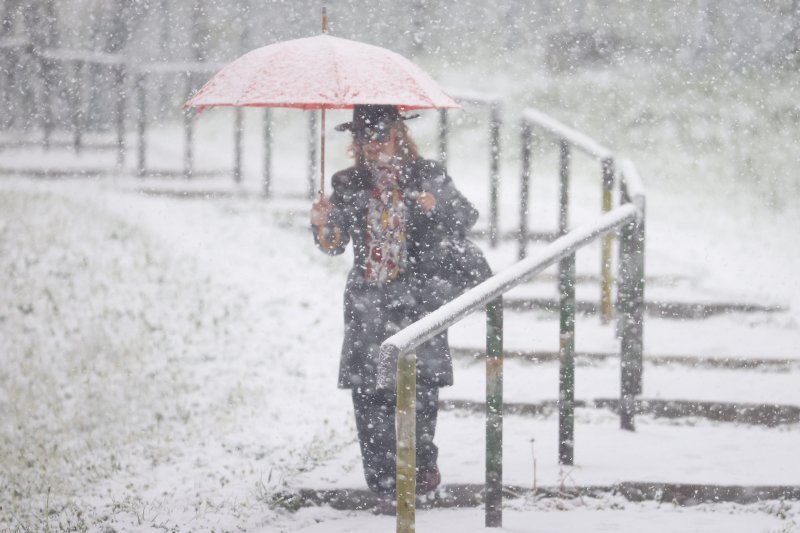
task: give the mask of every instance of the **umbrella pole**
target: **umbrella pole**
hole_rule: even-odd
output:
[[[324,106],[321,110],[321,138],[320,149],[321,153],[320,176],[320,188],[319,192],[321,201],[324,197],[325,162],[325,129],[326,117]],[[327,34],[327,12],[326,5],[322,5],[322,33]]]
[[[321,154],[320,175],[320,199],[324,198],[324,192],[325,186],[324,182],[325,178],[325,133],[326,115],[325,110],[323,107],[321,110],[321,139],[320,150]]]

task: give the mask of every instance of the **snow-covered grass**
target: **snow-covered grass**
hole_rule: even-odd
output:
[[[37,530],[52,527],[70,529],[105,522],[146,526],[178,524],[189,529],[229,528],[250,516],[252,527],[269,515],[269,497],[288,475],[309,468],[336,448],[336,440],[351,440],[346,404],[329,379],[337,364],[329,348],[331,331],[316,327],[328,316],[338,317],[337,297],[343,273],[332,274],[330,263],[309,260],[313,250],[295,246],[306,226],[296,227],[291,217],[263,211],[259,202],[183,205],[104,191],[91,183],[35,184],[14,181],[2,183],[2,283],[0,399],[3,411],[1,497],[3,527]],[[286,263],[286,246],[302,274]],[[311,298],[304,295],[306,286],[317,288]],[[214,228],[214,236],[203,230],[204,224]]]

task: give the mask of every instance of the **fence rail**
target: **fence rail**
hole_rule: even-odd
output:
[[[607,213],[612,209],[615,169],[614,157],[611,151],[586,135],[565,125],[539,110],[528,109],[523,112],[521,120],[521,157],[522,163],[518,241],[520,260],[526,256],[528,243],[532,236],[528,229],[528,203],[531,175],[532,152],[531,147],[534,129],[542,130],[551,140],[559,145],[560,161],[559,177],[560,181],[560,199],[558,229],[557,235],[563,235],[568,227],[569,211],[568,195],[570,174],[571,152],[573,147],[600,162],[602,191],[602,212]],[[612,288],[613,282],[611,259],[612,259],[613,235],[609,234],[603,238],[601,252],[601,275],[600,316],[604,323],[610,322],[613,316]]]
[[[416,450],[415,425],[416,347],[481,307],[485,307],[487,328],[486,337],[486,453],[485,526],[499,528],[502,524],[502,484],[503,326],[503,294],[558,262],[560,303],[559,436],[558,457],[561,464],[574,464],[574,378],[576,251],[598,238],[606,239],[615,229],[620,231],[618,275],[619,279],[617,329],[620,339],[621,388],[620,393],[620,425],[622,429],[633,430],[635,396],[641,393],[644,302],[645,197],[643,184],[632,162],[624,158],[620,163],[621,205],[613,209],[604,202],[604,213],[594,222],[569,231],[567,218],[569,163],[569,146],[576,146],[603,160],[604,188],[614,167],[606,161],[613,161],[612,154],[597,143],[539,112],[527,111],[523,118],[523,139],[531,133],[532,122],[543,127],[557,138],[561,151],[561,211],[559,219],[560,236],[531,257],[526,257],[382,342],[377,374],[378,388],[397,389],[397,532],[404,533],[415,531]],[[530,143],[522,142],[523,170],[530,163]]]

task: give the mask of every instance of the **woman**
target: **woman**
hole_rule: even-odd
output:
[[[466,232],[475,222],[479,214],[458,191],[439,163],[421,159],[404,123],[405,118],[391,105],[364,105],[354,107],[353,121],[337,126],[338,131],[352,131],[355,165],[332,176],[333,194],[312,205],[311,220],[315,241],[321,250],[332,255],[341,254],[352,240],[355,261],[347,281],[344,298],[345,330],[338,386],[351,389],[367,486],[380,495],[393,498],[395,487],[395,390],[377,389],[375,382],[380,345],[385,339],[456,296],[461,290],[490,276],[489,268],[479,250],[466,239]],[[417,348],[417,491],[422,494],[432,490],[441,482],[437,461],[438,450],[433,441],[437,421],[439,387],[453,384],[453,370],[445,331]]]

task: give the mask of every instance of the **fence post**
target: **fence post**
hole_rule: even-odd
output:
[[[531,128],[527,121],[523,119],[521,125],[521,163],[522,167],[521,178],[520,203],[520,216],[518,238],[519,251],[518,256],[520,260],[525,258],[528,236],[528,206],[529,184],[531,176]]]
[[[125,110],[126,106],[125,77],[125,64],[116,65],[115,72],[115,92],[117,96],[116,116],[117,128],[117,164],[120,168],[124,166],[126,149],[125,142]]]
[[[55,124],[53,117],[53,99],[52,88],[49,82],[53,78],[51,70],[50,60],[40,55],[43,82],[42,85],[42,97],[44,100],[44,107],[42,117],[44,120],[44,146],[45,150],[50,150],[50,139],[53,134],[53,128]],[[14,74],[13,69],[9,69],[9,73],[13,78]],[[12,80],[11,85],[14,85]]]
[[[559,463],[566,465],[572,465],[574,460],[574,386],[575,379],[574,356],[575,334],[574,330],[575,318],[575,254],[574,252],[559,261],[560,322],[560,350],[559,355],[560,361],[559,384]]]
[[[409,353],[400,355],[398,359],[397,380],[397,404],[396,413],[397,441],[396,477],[397,499],[397,533],[413,533],[415,529],[416,456],[416,354],[413,350]]]
[[[499,169],[500,153],[501,148],[500,141],[501,114],[499,104],[495,102],[491,104],[490,115],[490,210],[489,233],[489,243],[492,248],[497,247],[498,241],[499,210],[498,201],[500,177]]]
[[[194,114],[191,109],[186,109],[183,114],[184,122],[184,175],[185,179],[191,179],[193,175],[193,160]],[[191,88],[193,77],[191,71],[186,71],[185,80],[185,101],[188,101],[191,96]]]
[[[72,85],[72,92],[73,108],[72,112],[73,130],[73,148],[76,153],[80,153],[82,141],[82,131],[83,113],[82,109],[83,105],[83,85],[84,69],[85,61],[76,59],[74,69],[74,81]]]
[[[644,345],[643,338],[643,327],[645,312],[645,300],[644,296],[646,280],[645,275],[646,233],[646,202],[644,198],[638,198],[637,204],[641,212],[636,228],[634,241],[635,275],[632,290],[635,315],[633,323],[632,344],[635,351],[636,374],[634,378],[634,394],[642,394],[643,390],[643,349]]]
[[[607,233],[602,239],[601,263],[602,281],[601,289],[600,310],[601,322],[605,324],[609,323],[613,316],[612,287],[613,283],[612,264],[613,233]],[[603,194],[602,195],[602,210],[604,214],[612,210],[612,199],[614,183],[614,160],[611,158],[607,158],[602,161]]]
[[[242,155],[243,149],[242,145],[243,137],[243,111],[241,107],[235,107],[234,114],[234,161],[233,178],[235,183],[238,184],[242,182]]]
[[[635,427],[634,423],[635,409],[635,396],[642,393],[643,322],[644,311],[644,199],[638,198],[637,205],[641,211],[640,218],[622,226],[620,234],[620,274],[619,301],[621,348],[620,424],[622,429],[633,431]],[[623,201],[627,203],[629,199],[623,190]]]
[[[487,328],[486,333],[486,350],[487,354],[486,369],[486,452],[485,527],[502,527],[502,487],[503,473],[502,469],[503,445],[503,314],[502,296],[486,305]]]
[[[448,116],[447,109],[444,108],[439,110],[439,143],[440,161],[446,170],[447,164],[447,155],[448,133]]]
[[[263,143],[264,147],[263,176],[263,191],[265,197],[269,197],[271,186],[272,149],[271,142],[271,114],[269,108],[264,108],[263,125]]]
[[[559,235],[565,235],[568,231],[569,197],[569,189],[570,167],[571,158],[570,147],[566,140],[562,139],[559,141],[560,163],[559,175],[560,179],[559,190],[559,210],[558,229]]]
[[[139,111],[138,116],[138,123],[137,168],[137,176],[141,178],[145,176],[146,170],[146,82],[146,74],[140,70],[136,77],[136,84],[138,101],[137,103]]]
[[[316,189],[315,184],[317,176],[316,172],[317,150],[316,137],[317,139],[317,122],[316,111],[313,110],[309,112],[309,132],[308,147],[309,151],[308,172],[307,180],[308,182],[308,196],[310,199],[314,199]]]

